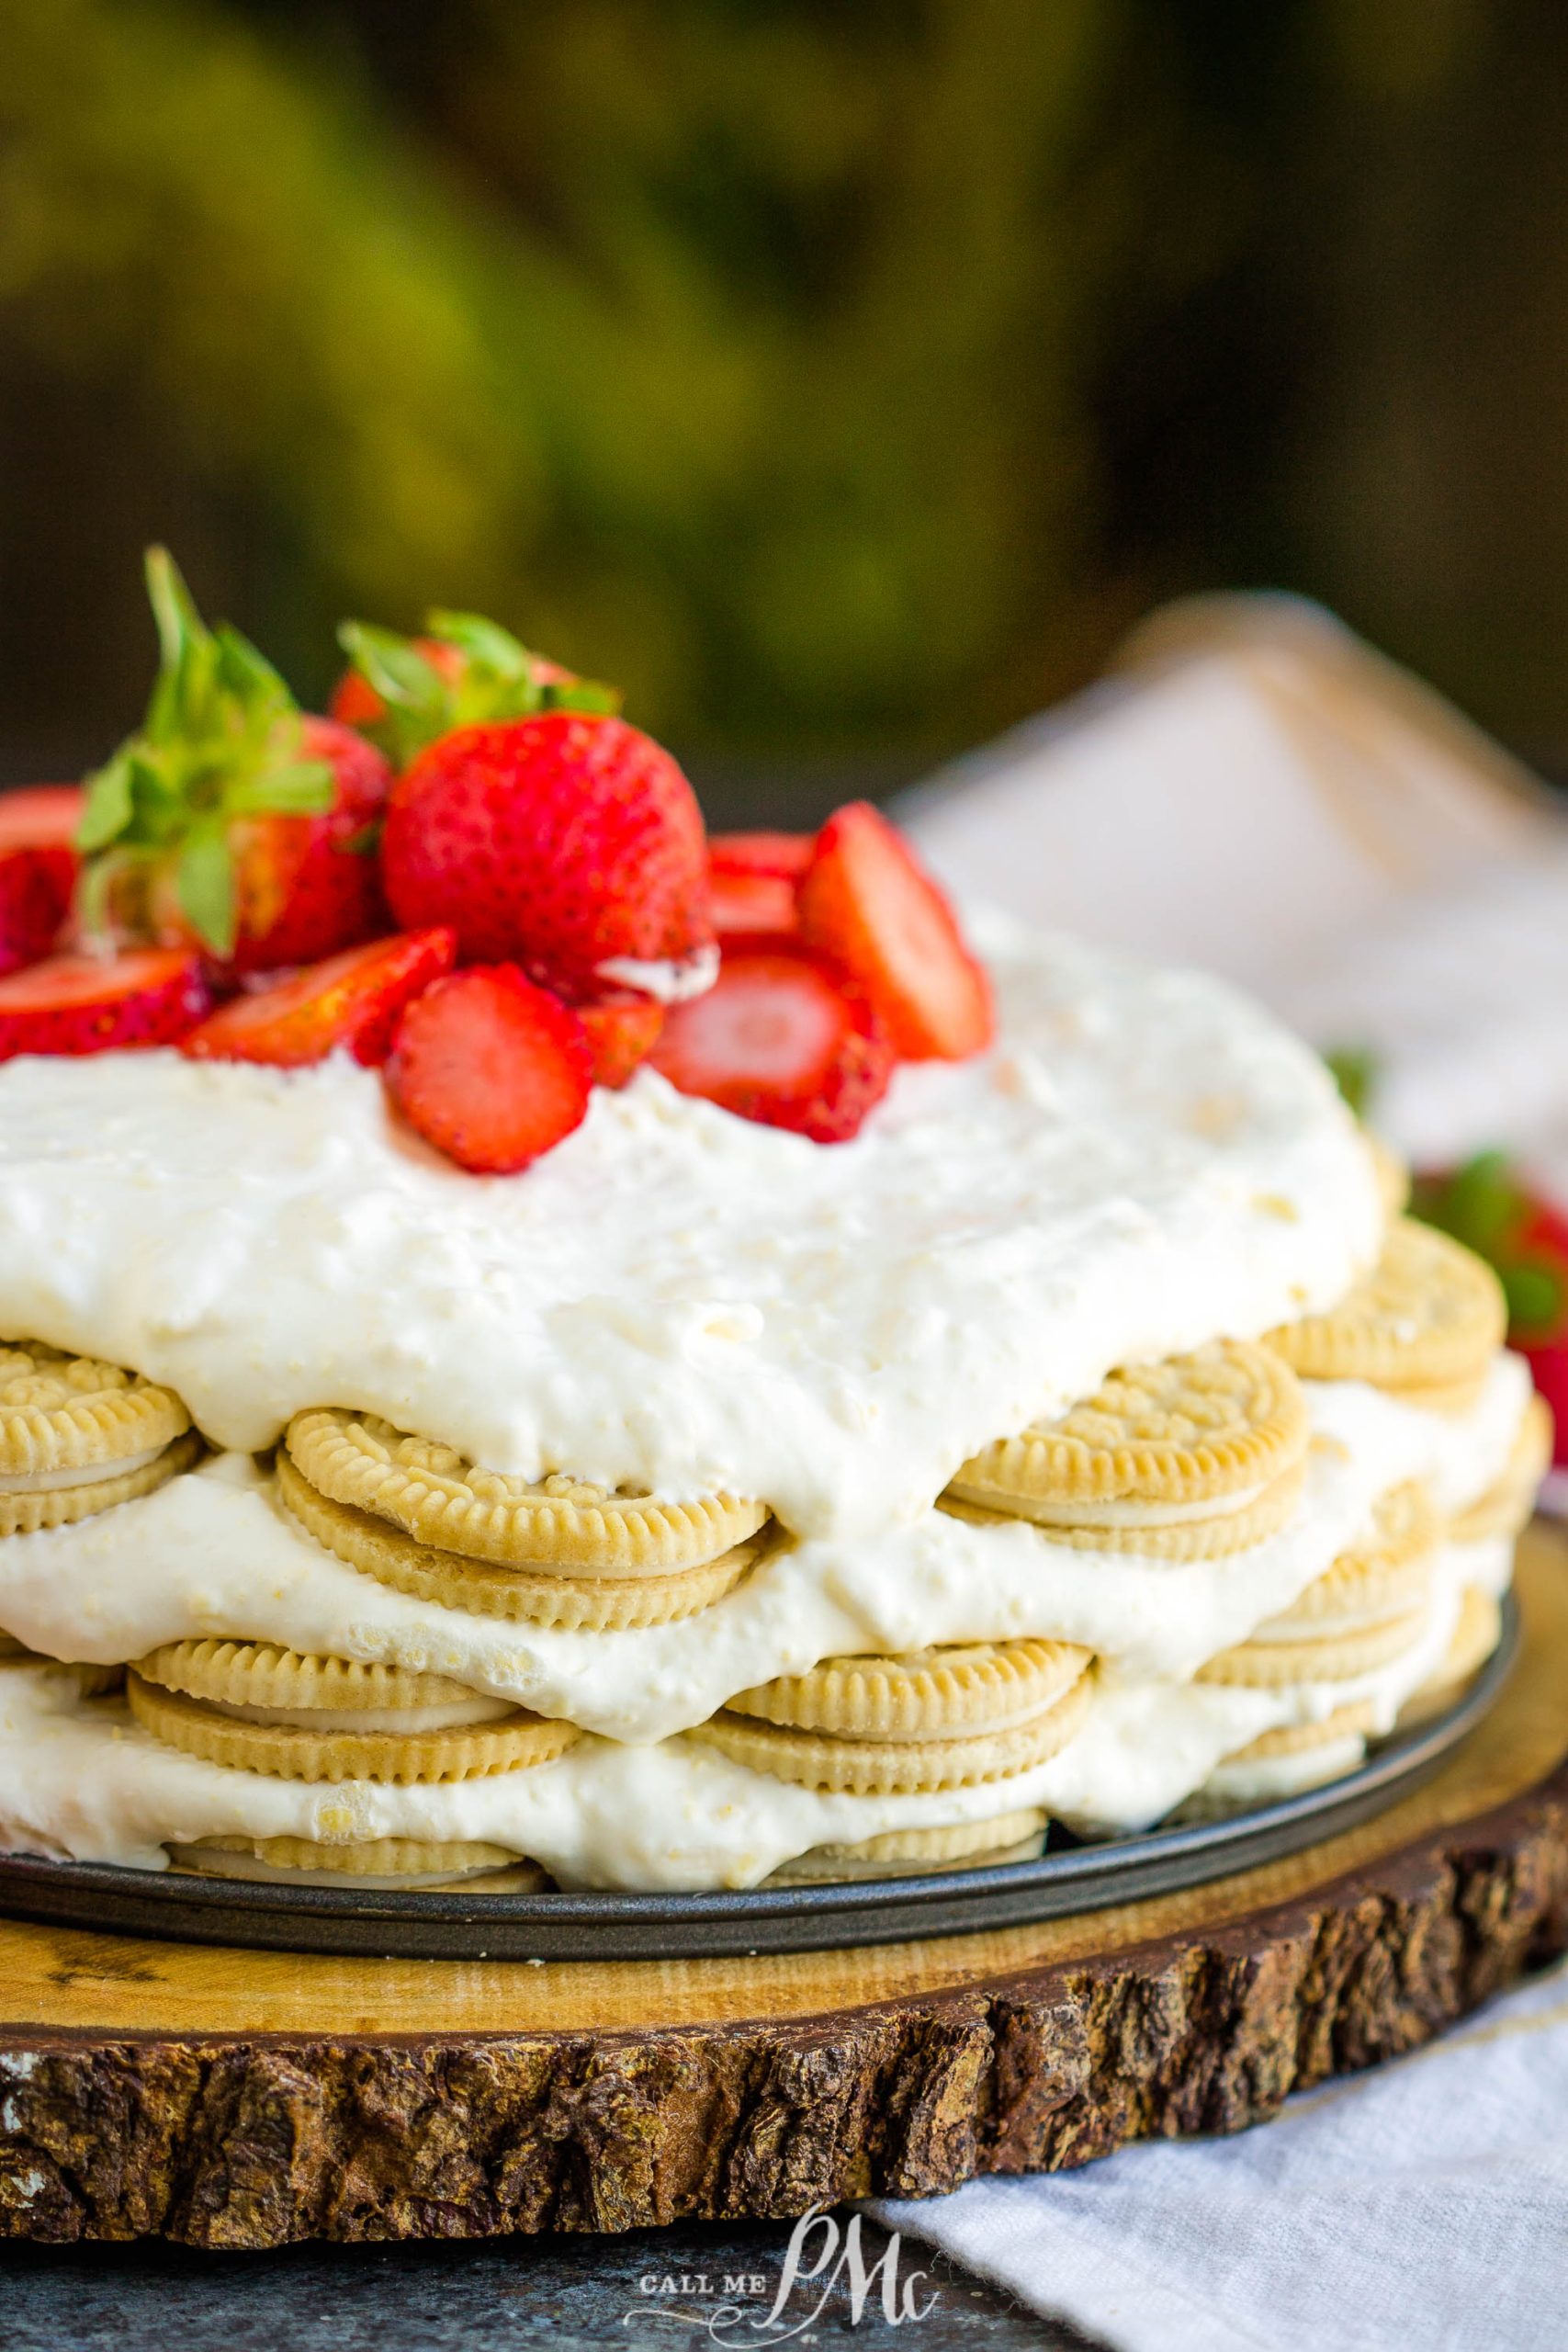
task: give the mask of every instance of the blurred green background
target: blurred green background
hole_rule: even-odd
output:
[[[689,757],[718,816],[812,815],[845,781],[894,782],[1071,689],[1149,604],[1180,589],[1278,582],[1323,597],[1527,752],[1551,760],[1568,744],[1568,10],[1540,0],[0,0],[0,780],[69,773],[100,755],[140,707],[152,657],[137,562],[144,539],[168,537],[206,602],[252,629],[310,698],[325,694],[343,611],[410,625],[432,601],[485,608],[563,659],[624,684],[630,710]]]

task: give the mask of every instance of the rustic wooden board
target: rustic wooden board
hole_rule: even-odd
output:
[[[1071,2165],[1138,2136],[1231,2130],[1270,2114],[1290,2090],[1416,2046],[1535,1961],[1568,1947],[1568,1548],[1539,1529],[1520,1552],[1525,1655],[1503,1702],[1438,1776],[1385,1815],[1306,1851],[1205,1887],[1082,1917],[877,1949],[672,1962],[512,1963],[333,1959],[159,1943],[0,1922],[0,2233],[54,2241],[158,2233],[209,2247],[265,2247],[300,2238],[458,2237],[546,2229],[620,2230],[690,2216],[783,2216],[849,2196],[938,2192],[977,2173]]]

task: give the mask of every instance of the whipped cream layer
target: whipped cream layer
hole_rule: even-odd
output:
[[[1439,1560],[1426,1634],[1406,1656],[1354,1682],[1304,1686],[1287,1692],[1165,1682],[1102,1674],[1083,1729],[1055,1758],[1003,1781],[925,1795],[852,1797],[798,1788],[746,1769],[682,1736],[643,1748],[587,1737],[553,1764],[468,1781],[418,1786],[301,1784],[207,1763],[161,1745],[131,1723],[121,1703],[81,1702],[68,1675],[43,1668],[0,1669],[0,1847],[59,1857],[166,1868],[164,1844],[216,1835],[296,1836],[334,1842],[390,1837],[495,1842],[543,1862],[563,1885],[670,1890],[747,1886],[810,1848],[908,1828],[944,1826],[1037,1804],[1087,1835],[1126,1834],[1155,1825],[1207,1780],[1221,1758],[1275,1725],[1325,1716],[1352,1698],[1371,1701],[1381,1730],[1444,1656],[1458,1611],[1457,1568]]]
[[[676,1624],[626,1632],[571,1632],[529,1627],[407,1597],[335,1559],[289,1520],[248,1456],[223,1456],[146,1498],[77,1524],[0,1543],[0,1624],[36,1651],[100,1664],[133,1659],[171,1640],[206,1636],[266,1640],[299,1651],[389,1662],[445,1675],[623,1742],[659,1741],[705,1720],[736,1692],[839,1653],[902,1653],[941,1643],[1042,1636],[1078,1642],[1133,1674],[1179,1679],[1285,1608],[1369,1529],[1376,1498],[1406,1477],[1425,1476],[1445,1510],[1461,1508],[1490,1487],[1507,1461],[1530,1390],[1523,1360],[1503,1355],[1472,1410],[1452,1418],[1414,1409],[1362,1384],[1306,1384],[1314,1435],[1300,1504],[1288,1526],[1262,1543],[1218,1560],[1184,1563],[1060,1544],[1029,1522],[971,1523],[933,1510],[873,1537],[823,1537],[785,1543],[719,1602]]]
[[[33,1337],[133,1368],[176,1389],[214,1443],[244,1452],[268,1446],[297,1409],[332,1404],[371,1410],[493,1467],[533,1477],[556,1469],[676,1499],[716,1487],[765,1499],[799,1535],[876,1535],[921,1513],[970,1452],[1089,1392],[1115,1363],[1164,1357],[1223,1335],[1247,1337],[1334,1302],[1377,1253],[1382,1220],[1370,1158],[1319,1060],[1260,1010],[1213,979],[1130,966],[1065,941],[982,928],[999,993],[1002,1044],[969,1065],[908,1068],[854,1142],[826,1148],[682,1097],[646,1070],[621,1094],[597,1091],[584,1126],[521,1177],[475,1179],[431,1154],[390,1115],[379,1077],[342,1057],[297,1073],[185,1060],[173,1051],[13,1061],[0,1068],[0,1334]]]

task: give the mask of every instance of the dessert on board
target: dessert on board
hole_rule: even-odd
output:
[[[0,826],[0,1848],[159,1870],[368,1889],[713,1888],[905,1876],[1032,1858],[1057,1828],[1093,1838],[1268,1802],[1351,1770],[1371,1743],[1448,1701],[1495,1646],[1513,1550],[1551,1448],[1551,1417],[1506,1340],[1505,1289],[1479,1254],[1408,1215],[1404,1171],[1353,1118],[1318,1057],[1232,989],[955,910],[895,828],[863,802],[815,833],[707,836],[687,779],[613,695],[475,616],[436,613],[414,639],[353,623],[330,717],[312,717],[237,631],[205,625],[166,555],[148,563],[162,657],[145,722],[85,786],[14,796]]]

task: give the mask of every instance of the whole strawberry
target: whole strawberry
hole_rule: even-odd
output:
[[[77,904],[85,933],[200,947],[215,966],[236,975],[321,959],[389,929],[373,849],[391,775],[384,757],[352,728],[301,713],[280,676],[236,630],[204,626],[170,557],[155,548],[147,558],[147,579],[160,638],[161,664],[145,722],[90,781],[77,842],[86,856]]]
[[[400,779],[389,801],[382,847],[383,878],[398,924],[408,930],[447,924],[457,932],[460,962],[515,963],[537,982],[570,1001],[589,1001],[621,988],[673,1001],[710,984],[716,958],[707,909],[708,875],[704,825],[692,788],[675,761],[649,738],[615,716],[556,710],[513,721],[462,727],[430,744]]]

